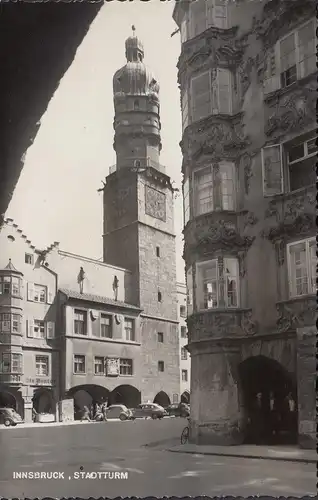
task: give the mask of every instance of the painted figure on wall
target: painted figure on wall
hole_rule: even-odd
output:
[[[80,292],[82,295],[83,291],[83,286],[85,278],[85,272],[83,268],[84,267],[80,267],[80,269],[77,280],[80,288]]]
[[[118,295],[119,281],[116,275],[115,274],[113,284],[114,298],[116,302],[118,299]]]

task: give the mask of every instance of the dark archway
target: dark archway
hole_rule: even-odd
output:
[[[67,392],[66,397],[73,398],[74,400],[74,408],[75,412],[83,410],[84,406],[90,407],[91,404],[97,403],[101,403],[105,401],[109,400],[109,390],[104,387],[96,385],[90,384],[85,384],[87,385],[76,386],[72,388]]]
[[[47,389],[37,389],[34,393],[34,395],[32,399],[34,408],[37,413],[55,413],[54,406],[54,400],[53,395],[51,390]]]
[[[117,387],[110,393],[109,402],[110,405],[115,404],[122,404],[130,408],[134,408],[138,406],[141,402],[141,394],[139,390],[134,387],[130,385],[121,385]]]
[[[18,409],[17,406],[17,400],[15,396],[11,393],[7,391],[0,391],[0,407],[3,407],[12,408],[16,410]]]
[[[183,392],[181,396],[181,403],[190,404],[190,395],[189,390],[188,392],[187,390]]]
[[[257,356],[251,357],[242,362],[239,366],[240,390],[244,412],[245,430],[245,442],[257,444],[289,444],[297,442],[297,383],[295,374],[291,374],[277,361],[261,355]]]
[[[155,397],[153,402],[165,408],[171,404],[169,396],[163,391],[160,391]]]

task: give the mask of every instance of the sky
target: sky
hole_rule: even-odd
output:
[[[181,165],[182,159],[179,143],[182,135],[181,126],[180,98],[177,80],[177,63],[180,52],[180,35],[171,36],[177,27],[172,18],[174,2],[162,2],[154,0],[150,2],[108,2],[102,7],[77,51],[73,62],[61,81],[44,114],[35,141],[26,153],[24,167],[5,217],[12,217],[37,248],[45,248],[55,241],[59,241],[62,250],[97,259],[102,259],[102,221],[103,217],[102,194],[97,192],[108,173],[109,167],[115,164],[116,158],[113,148],[113,121],[114,115],[112,85],[113,73],[126,63],[125,54],[125,39],[132,34],[131,26],[135,24],[137,36],[144,42],[145,57],[143,62],[152,69],[160,85],[161,125],[162,150],[160,160],[177,187],[181,188]],[[184,281],[184,263],[182,259],[182,196],[175,198],[175,222],[177,261],[177,281]]]

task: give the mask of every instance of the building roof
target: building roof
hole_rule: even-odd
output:
[[[22,273],[16,269],[14,265],[12,263],[11,258],[10,258],[8,263],[5,268],[0,270],[1,273],[6,271],[10,271],[16,274],[19,274],[23,276],[23,273]]]
[[[134,305],[118,300],[116,300],[101,296],[97,295],[82,293],[75,291],[63,288],[58,290],[66,295],[70,299],[75,299],[85,301],[92,302],[109,305],[114,307],[118,307],[132,309],[136,311],[140,311],[143,310]]]

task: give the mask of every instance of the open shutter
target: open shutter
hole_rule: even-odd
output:
[[[55,323],[53,322],[47,322],[46,326],[47,330],[47,339],[51,339],[55,338]]]
[[[34,301],[34,284],[29,282],[27,284],[27,300],[30,301]]]
[[[278,45],[277,49],[273,49],[269,51],[266,57],[265,62],[265,69],[263,87],[264,93],[265,95],[275,91],[280,88],[280,75],[279,66]]]
[[[230,114],[232,110],[231,81],[231,72],[227,69],[217,68],[217,76],[216,80],[217,88],[217,103],[218,113],[225,114]]]
[[[100,337],[100,327],[101,329],[100,322],[100,316],[99,312],[91,310],[89,316],[91,323],[91,332],[92,336],[96,337]]]
[[[190,194],[189,189],[190,191],[189,184],[189,179],[187,178],[184,183],[183,188],[183,198],[184,218],[184,226],[186,225],[190,218]]]
[[[194,121],[199,120],[209,115],[211,111],[211,73],[210,71],[206,71],[199,75],[192,78],[191,83],[191,104],[192,118]]]
[[[214,26],[214,19],[213,15],[214,11],[214,0],[206,0],[206,8],[207,24],[207,28]]]
[[[28,319],[27,322],[27,337],[30,338],[34,338],[34,323],[33,319]]]
[[[315,32],[315,24],[314,20],[312,20],[297,31],[298,58],[299,60],[299,77],[302,78],[316,71],[316,62],[315,39],[316,39]]]
[[[282,147],[279,143],[274,145],[263,147],[261,152],[262,162],[263,188],[263,192],[264,196],[271,196],[283,193],[283,172],[282,151]]]
[[[226,29],[228,26],[227,18],[227,14],[228,10],[227,5],[228,0],[214,0],[214,7],[213,18],[214,26],[221,29]]]
[[[51,291],[49,287],[47,290],[47,302],[48,304],[52,304],[54,301],[54,295],[52,291]]]

